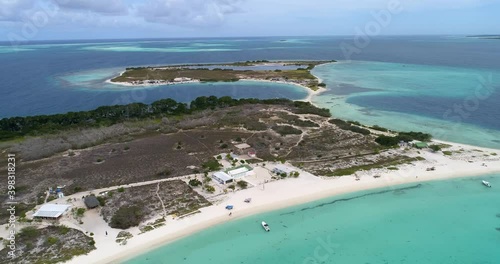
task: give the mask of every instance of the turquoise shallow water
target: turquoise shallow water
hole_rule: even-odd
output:
[[[367,124],[377,124],[391,129],[421,131],[427,132],[439,139],[487,147],[500,148],[500,123],[496,117],[499,111],[498,104],[500,100],[500,75],[498,71],[489,69],[377,62],[353,61],[330,64],[317,67],[313,72],[318,76],[328,85],[328,91],[313,98],[314,102],[322,107],[329,108],[336,117],[357,121]]]
[[[230,222],[206,230],[157,249],[125,262],[127,264],[163,263],[167,264],[186,263],[193,264],[222,263],[364,263],[376,264],[389,263],[434,263],[438,264],[500,263],[500,220],[500,188],[500,175],[489,175],[482,178],[468,178],[415,184],[348,194]],[[273,230],[266,234],[260,226],[262,220],[267,221]],[[481,185],[480,179],[488,179],[495,187],[488,189]]]

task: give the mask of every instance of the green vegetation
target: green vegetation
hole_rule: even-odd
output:
[[[156,101],[149,105],[141,103],[133,103],[126,105],[103,106],[94,110],[77,112],[70,112],[63,114],[5,118],[0,120],[0,141],[12,140],[26,136],[36,136],[54,133],[66,130],[108,126],[126,121],[145,119],[156,119],[164,117],[169,117],[192,114],[203,110],[221,108],[249,104],[282,105],[288,105],[298,107],[293,111],[298,114],[312,114],[329,117],[330,113],[328,109],[318,108],[307,102],[296,102],[286,99],[234,99],[228,96],[218,98],[214,96],[204,97],[195,98],[189,105],[170,99],[164,99]],[[253,126],[255,130],[266,130],[265,124],[258,124],[258,122],[244,125],[248,128]],[[123,150],[128,150],[129,146],[125,146]]]
[[[382,135],[378,137],[377,137],[375,141],[379,144],[386,147],[392,147],[397,146],[400,141],[409,142],[415,140],[426,142],[430,141],[432,137],[430,134],[418,132],[399,132],[398,135],[393,137],[389,136]]]
[[[40,235],[40,231],[36,227],[28,226],[30,227],[26,227],[21,230],[18,235],[21,239],[27,239],[32,240],[36,238]]]
[[[202,164],[202,167],[209,171],[214,171],[221,170],[219,169],[223,166],[215,159],[210,159]]]
[[[454,154],[450,151],[443,151],[443,154],[447,156],[450,156]]]
[[[238,181],[237,184],[241,189],[246,189],[248,187],[248,183],[245,181]]]
[[[441,150],[441,146],[439,145],[430,145],[429,148],[434,152],[436,152]]]
[[[188,78],[198,80],[202,82],[232,82],[247,78],[266,80],[276,79],[290,81],[305,81],[307,86],[314,90],[320,86],[316,77],[309,72],[317,65],[333,61],[284,62],[280,62],[281,64],[292,65],[308,65],[308,68],[299,68],[292,70],[242,70],[235,68],[238,66],[251,66],[269,62],[262,59],[263,61],[256,61],[238,62],[224,65],[216,64],[182,65],[173,65],[162,67],[143,67],[127,68],[125,72],[111,81],[116,82],[142,82],[152,80],[168,81],[173,82],[175,78],[180,77]],[[227,69],[217,68],[209,69],[208,67],[202,68],[193,68],[193,66],[237,66],[233,69]],[[321,84],[323,88],[326,84]]]
[[[103,206],[105,206],[106,200],[106,198],[101,196],[97,196],[97,200],[99,201],[99,205],[102,207]]]
[[[384,132],[388,132],[389,130],[385,128],[378,126],[379,125],[375,125],[369,128],[371,128],[371,129]]]
[[[125,191],[125,188],[124,187],[120,187],[116,190],[120,193],[121,193]]]
[[[48,237],[47,239],[47,243],[50,245],[52,245],[56,244],[59,240],[55,237]]]
[[[0,254],[6,257],[0,258],[0,263],[32,263],[36,264],[49,263],[61,263],[66,262],[76,256],[86,254],[95,249],[93,238],[86,236],[83,232],[63,226],[50,226],[38,229],[32,227],[23,228],[20,232],[16,234],[15,241],[16,240],[14,254],[16,256],[12,259],[7,256],[10,249],[6,247],[0,250]]]
[[[298,135],[302,134],[302,131],[291,126],[285,125],[276,125],[271,128],[282,136],[291,135]]]
[[[76,211],[76,216],[81,218],[82,217],[83,217],[86,210],[84,209],[86,208],[77,208]]]
[[[356,122],[351,122],[353,123],[348,122],[338,119],[332,119],[328,122],[335,125],[341,129],[350,131],[364,135],[370,135],[371,133],[369,130],[359,127],[360,124]],[[354,124],[356,125],[351,125]]]
[[[124,206],[119,208],[113,215],[109,224],[111,228],[127,229],[131,227],[136,226],[140,224],[144,216],[142,211],[140,207],[135,205],[133,206]]]
[[[189,181],[189,185],[195,187],[199,186],[203,183],[197,179],[192,179],[190,180]]]
[[[297,107],[299,109],[292,111],[296,114],[311,114],[326,117],[330,117],[331,115],[329,109],[325,108],[319,108],[315,106],[308,102],[296,101],[294,103],[293,101],[293,106]]]
[[[215,187],[214,187],[210,185],[205,185],[205,190],[210,193],[214,193],[215,191]]]
[[[409,162],[421,160],[421,157],[416,158],[405,157],[401,158],[394,158],[381,161],[371,164],[355,166],[341,169],[337,169],[333,171],[324,171],[320,173],[326,176],[343,176],[352,175],[359,171],[363,171],[363,170],[367,171],[373,169],[379,169],[386,168],[390,170],[398,170],[395,166],[407,163]]]

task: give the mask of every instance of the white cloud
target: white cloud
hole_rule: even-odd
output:
[[[144,18],[145,21],[155,23],[161,23],[174,25],[191,26],[211,26],[221,24],[225,19],[226,15],[242,11],[241,10],[240,6],[243,1],[241,0],[150,0],[137,7],[136,15]]]
[[[128,12],[128,6],[121,0],[106,0],[108,1],[100,0],[53,0],[60,8],[78,11],[85,11],[92,12],[105,15],[126,15]]]
[[[35,1],[27,0],[0,0],[0,21],[17,21],[21,20],[24,13],[29,10],[33,8],[36,2]]]

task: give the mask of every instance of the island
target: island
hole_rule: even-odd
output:
[[[7,256],[11,251],[14,257],[0,259],[0,263],[121,263],[154,247],[234,219],[351,192],[411,183],[410,188],[422,188],[418,182],[500,172],[500,157],[496,150],[433,140],[430,134],[415,132],[398,132],[374,125],[370,126],[331,117],[330,111],[307,102],[284,99],[236,99],[229,97],[204,96],[187,103],[164,98],[149,104],[137,103],[99,107],[93,110],[61,114],[5,118],[0,120],[0,148],[2,152],[15,154],[16,161],[15,212],[10,214],[11,202],[4,196],[0,213],[0,237],[5,241],[16,240],[15,245],[0,242],[0,254]],[[17,234],[9,233],[11,214],[16,216]],[[0,188],[7,190],[7,181],[0,181]],[[234,205],[229,217],[226,205]],[[0,174],[9,175],[5,167],[0,169]]]
[[[473,35],[471,36],[466,36],[470,38],[487,39],[500,39],[500,35]]]
[[[128,68],[118,76],[107,81],[111,83],[132,86],[165,85],[199,82],[233,82],[242,80],[265,81],[298,85],[306,87],[315,91],[326,85],[310,72],[318,65],[335,62],[334,60],[326,61],[278,61],[258,60],[254,61],[239,62],[224,64],[196,64],[174,65],[150,67],[136,67]]]

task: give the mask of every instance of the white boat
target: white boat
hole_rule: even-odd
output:
[[[261,223],[263,228],[264,228],[266,232],[269,232],[270,230],[269,226],[266,222],[262,221],[262,223]]]
[[[487,181],[483,180],[482,183],[484,185],[487,187],[492,187],[490,183]]]

